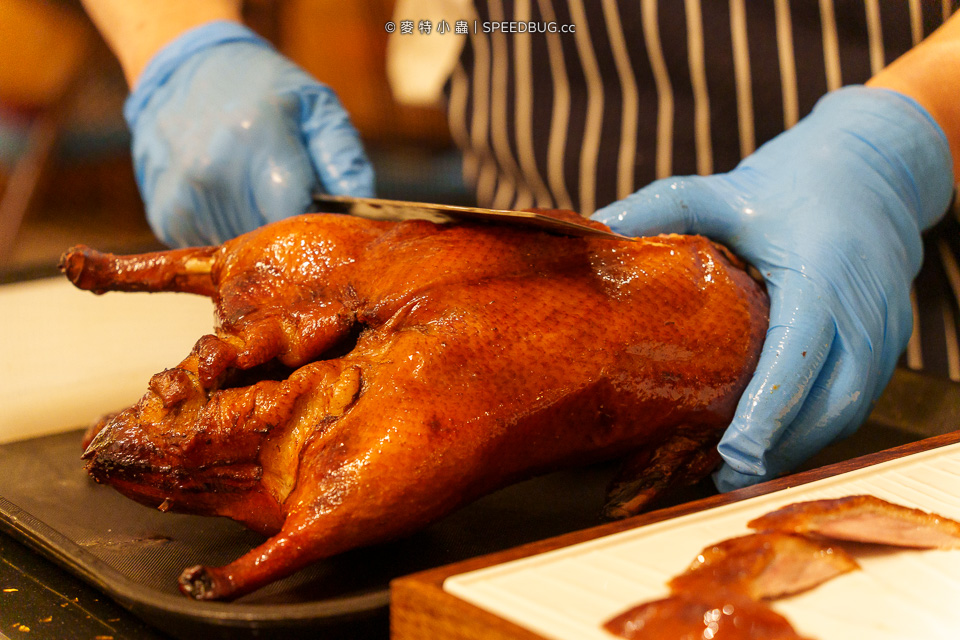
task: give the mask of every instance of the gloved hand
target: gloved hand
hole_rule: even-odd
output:
[[[333,92],[276,52],[269,44],[243,26],[229,22],[213,22],[188,31],[162,49],[146,66],[125,106],[125,116],[132,132],[135,173],[153,230],[166,244],[182,246],[218,243],[275,220],[303,213],[311,203],[311,191],[360,196],[373,196],[373,173],[357,134]]]
[[[621,233],[640,235],[667,232],[702,234],[727,245],[761,272],[771,299],[770,322],[759,364],[718,447],[725,463],[713,478],[722,492],[768,479],[792,468],[828,444],[855,431],[887,383],[912,331],[909,289],[923,259],[920,231],[932,225],[947,209],[954,185],[950,152],[943,131],[917,102],[894,91],[853,86],[825,95],[806,119],[766,144],[726,175],[662,179],[593,215]]]

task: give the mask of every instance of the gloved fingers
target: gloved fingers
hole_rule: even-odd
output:
[[[267,223],[302,214],[311,206],[311,193],[317,190],[318,180],[310,156],[309,150],[305,147],[295,118],[279,120],[271,132],[261,140],[250,140],[243,143],[259,149],[258,154],[247,155],[249,164],[246,172],[237,182],[240,188],[232,197],[236,199],[238,207],[228,219],[236,225],[229,238],[252,230]]]
[[[368,197],[374,196],[374,173],[357,131],[333,91],[321,85],[301,91],[301,129],[306,141],[312,163],[320,182],[321,189],[329,194]]]
[[[590,218],[606,224],[614,231],[631,236],[644,236],[662,233],[703,234],[722,242],[728,237],[731,226],[729,206],[718,194],[714,187],[718,178],[705,178],[698,176],[666,178],[656,181],[625,198],[596,211]]]
[[[333,92],[245,31],[213,29],[202,49],[190,49],[191,55],[181,56],[146,98],[131,106],[136,169],[152,227],[165,242],[175,245],[219,243],[275,220],[304,213],[310,208],[312,194],[320,190],[372,196],[373,176],[357,135]]]
[[[234,237],[253,230],[264,224],[305,213],[311,205],[311,193],[316,190],[317,181],[311,162],[302,148],[292,147],[281,157],[258,157],[258,167],[253,167],[241,191],[234,196],[241,202],[240,210],[246,215],[234,215],[229,220],[233,227],[228,237]]]
[[[796,417],[784,430],[782,437],[766,452],[763,475],[753,475],[738,473],[732,468],[717,475],[727,489],[750,485],[773,478],[797,466],[828,445],[853,433],[865,417],[872,405],[872,398],[861,390],[864,386],[868,389],[872,388],[875,378],[869,346],[865,343],[853,348],[838,338]]]
[[[147,220],[158,239],[169,247],[179,247],[202,246],[218,241],[200,230],[197,219],[193,212],[193,207],[166,204],[162,199],[156,198],[147,203]]]
[[[862,401],[851,419],[837,435],[837,440],[846,438],[854,434],[860,426],[866,420],[892,376],[896,367],[899,356],[905,348],[912,325],[912,319],[906,326],[907,330],[902,344],[892,348],[886,341],[881,349],[885,350],[872,360],[873,364],[863,372],[863,376],[859,383],[864,392]],[[871,362],[870,356],[874,349],[866,349],[862,356],[862,362],[867,363]]]
[[[876,385],[878,390],[873,399],[867,398],[861,403],[850,421],[840,430],[835,439],[837,441],[845,439],[853,435],[866,420],[876,404],[876,398],[886,385],[886,383]]]
[[[167,245],[173,247],[200,246],[221,242],[226,238],[216,230],[210,218],[198,216],[197,211],[205,211],[205,192],[197,189],[190,183],[184,184],[177,173],[166,170],[155,172],[148,191],[142,184],[140,189],[145,192],[146,213],[149,224],[159,239]]]
[[[770,323],[762,352],[754,374],[739,402],[735,417],[718,445],[718,451],[730,467],[738,473],[764,477],[767,473],[766,452],[778,442],[798,414],[829,356],[836,334],[835,322],[829,308],[820,291],[809,279],[794,271],[780,271],[767,282],[771,300]]]
[[[907,348],[914,326],[913,310],[910,293],[911,284],[909,280],[905,278],[898,284],[892,275],[888,280],[890,287],[887,291],[884,301],[887,309],[886,319],[887,323],[883,330],[883,338],[877,341],[881,344],[882,351],[878,369],[877,382],[871,399],[871,404],[876,402],[889,382],[897,365],[898,358]]]
[[[160,239],[172,246],[196,246],[222,242],[255,229],[268,222],[304,213],[317,180],[307,153],[294,131],[255,131],[239,133],[231,128],[225,127],[212,133],[203,149],[185,148],[173,167],[155,172],[148,199],[148,219]],[[251,146],[257,148],[258,154],[243,153],[242,149]],[[232,163],[223,163],[223,158],[235,158]]]
[[[712,479],[718,491],[724,493],[763,482],[774,477],[771,475],[756,475],[741,473],[737,471],[729,464],[725,462],[712,474]]]

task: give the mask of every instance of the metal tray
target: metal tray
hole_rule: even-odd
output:
[[[0,445],[0,528],[99,589],[142,619],[176,637],[237,637],[386,638],[388,633],[389,582],[395,577],[598,524],[605,487],[616,470],[615,465],[602,465],[541,477],[492,494],[416,534],[388,544],[351,551],[313,565],[288,578],[231,603],[197,602],[182,596],[176,589],[176,578],[184,567],[199,563],[220,564],[228,562],[262,542],[262,537],[227,519],[164,513],[136,504],[108,487],[95,484],[81,467],[80,430]]]

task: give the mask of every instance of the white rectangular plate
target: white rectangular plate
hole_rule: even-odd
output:
[[[666,581],[686,568],[704,546],[749,532],[747,521],[793,502],[868,493],[886,500],[960,520],[960,443],[880,464],[789,489],[630,530],[535,556],[449,577],[443,585],[445,591],[545,637],[556,640],[610,640],[615,637],[601,628],[606,620],[632,606],[667,595]],[[873,640],[936,639],[953,640],[960,636],[960,550],[898,550],[854,554],[862,568],[828,582],[802,594],[774,602],[773,608],[789,619],[799,634],[820,640],[847,640],[864,636]]]

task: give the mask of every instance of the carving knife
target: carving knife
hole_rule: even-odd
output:
[[[383,199],[315,194],[312,199],[319,212],[343,213],[376,220],[425,220],[437,223],[445,223],[465,221],[494,223],[530,227],[565,235],[578,236],[592,236],[631,241],[636,239],[610,231],[594,228],[584,223],[557,219],[537,212],[489,209],[474,207],[413,202]]]

